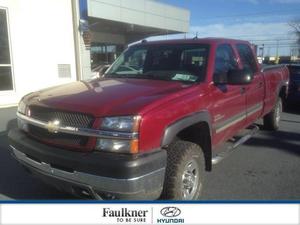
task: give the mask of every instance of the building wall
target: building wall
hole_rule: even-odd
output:
[[[75,54],[71,4],[71,0],[0,0],[0,8],[6,8],[8,13],[8,18],[11,48],[11,52],[13,68],[14,90],[10,91],[0,92],[0,107],[5,107],[12,104],[16,104],[23,95],[33,91],[52,86],[70,82],[76,80]],[[68,66],[70,69],[70,77],[59,77],[58,68],[60,64],[65,64],[61,66],[67,68],[65,75],[68,75]]]
[[[170,5],[161,3],[157,1],[149,0],[88,0],[88,16],[98,18],[115,21],[120,21],[126,23],[139,25],[149,27],[153,27],[172,31],[181,32],[188,32],[189,28],[190,12],[182,8],[178,8]]]

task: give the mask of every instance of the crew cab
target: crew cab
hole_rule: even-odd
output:
[[[112,64],[103,77],[87,81],[80,81],[31,93],[23,97],[19,104],[17,115],[19,128],[9,131],[9,138],[13,157],[17,160],[30,172],[46,182],[60,189],[85,198],[108,199],[169,199],[190,200],[199,199],[203,186],[204,172],[212,170],[214,164],[219,162],[230,152],[250,137],[258,129],[254,124],[258,119],[263,118],[265,129],[278,130],[282,108],[282,101],[288,90],[289,73],[285,66],[267,67],[262,68],[258,63],[250,43],[244,41],[218,38],[192,39],[149,42],[145,41],[131,46]]]

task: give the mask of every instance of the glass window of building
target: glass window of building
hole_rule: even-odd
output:
[[[6,91],[13,90],[12,68],[10,54],[9,39],[8,29],[7,16],[7,11],[4,9],[0,9],[0,91]]]

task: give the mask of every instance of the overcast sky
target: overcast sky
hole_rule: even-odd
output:
[[[197,32],[199,37],[228,37],[248,40],[259,45],[265,44],[265,53],[267,54],[274,55],[278,44],[279,53],[281,54],[290,55],[290,46],[293,45],[295,39],[292,30],[288,24],[289,21],[299,18],[300,20],[300,0],[211,0],[207,1],[195,0],[159,0],[162,2],[188,9],[191,13],[190,30],[188,37],[194,37]],[[183,35],[175,36],[178,37],[184,37]]]

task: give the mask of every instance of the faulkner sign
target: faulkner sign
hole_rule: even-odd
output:
[[[125,207],[114,209],[107,207],[108,208],[103,208],[102,214],[102,218],[109,218],[113,220],[109,220],[118,223],[138,223],[136,224],[143,223],[148,223],[149,221],[147,219],[151,218],[150,211],[149,209],[144,210],[142,209],[130,209],[126,207]]]

